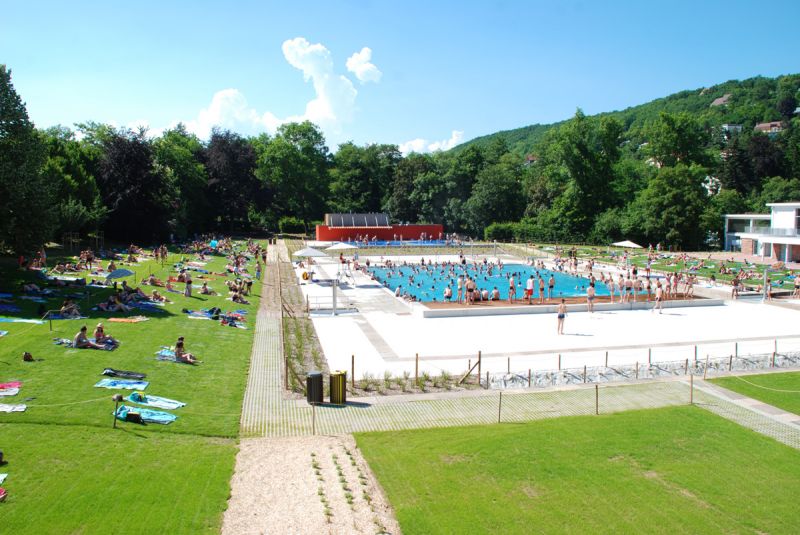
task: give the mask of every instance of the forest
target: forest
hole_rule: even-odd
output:
[[[147,132],[89,122],[68,127],[36,128],[12,82],[10,68],[0,66],[0,245],[7,252],[26,253],[69,232],[86,236],[101,230],[108,239],[151,243],[211,232],[311,231],[326,212],[388,212],[394,222],[441,222],[447,231],[488,240],[608,243],[622,238],[688,250],[717,248],[722,242],[722,213],[767,211],[765,202],[800,201],[800,116],[798,112],[799,75],[731,81],[712,87],[682,92],[625,110],[586,117],[579,108],[571,119],[552,125],[537,125],[478,138],[446,152],[402,155],[396,145],[343,143],[332,151],[319,127],[308,122],[283,124],[274,135],[245,136],[218,128],[202,141],[180,124],[156,137]],[[756,132],[755,125],[769,121],[777,123],[772,132]],[[724,104],[711,105],[722,96]]]

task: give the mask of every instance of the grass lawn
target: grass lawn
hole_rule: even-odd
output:
[[[3,486],[9,490],[9,497],[0,506],[0,532],[21,534],[106,533],[124,534],[157,533],[218,533],[229,492],[228,482],[232,474],[237,447],[234,440],[176,434],[143,432],[140,428],[125,426],[124,430],[101,429],[74,425],[0,424],[0,442],[9,462],[0,471],[10,475]]]
[[[77,532],[136,532],[191,533],[218,530],[227,499],[238,437],[240,414],[260,293],[260,283],[254,284],[249,306],[227,302],[226,276],[212,276],[207,284],[222,295],[200,296],[196,287],[191,298],[157,289],[173,302],[158,312],[101,313],[90,309],[108,296],[111,290],[92,288],[78,302],[87,320],[60,320],[40,325],[24,323],[0,323],[9,334],[0,339],[0,382],[23,381],[22,389],[17,396],[0,398],[0,403],[26,403],[26,413],[0,413],[0,447],[14,463],[0,470],[12,474],[3,486],[9,491],[9,500],[0,506],[0,522],[5,527],[7,518],[16,519],[17,533]],[[169,426],[121,424],[123,430],[112,431],[113,394],[129,395],[130,391],[94,388],[105,366],[145,373],[150,384],[145,393],[183,401],[188,406],[172,411],[179,418]],[[22,310],[0,312],[4,317],[35,318],[39,304],[20,298],[19,281],[44,282],[31,272],[21,272],[10,258],[0,259],[0,292],[13,293],[12,303]],[[66,348],[53,344],[53,337],[72,338],[84,323],[91,333],[101,320],[107,333],[123,342],[115,352]],[[214,307],[227,311],[247,309],[247,330],[221,326],[218,321],[190,319],[182,310]],[[173,345],[179,335],[185,336],[187,349],[204,362],[197,366],[158,361],[154,357],[160,347]],[[127,268],[135,271],[139,281],[152,271],[161,281],[176,273],[171,266],[184,255],[172,254],[170,263],[163,266],[151,259]],[[111,316],[147,315],[150,320],[134,324],[109,322]],[[204,270],[225,272],[226,258],[210,256]],[[58,297],[45,304],[48,309],[58,308],[65,295],[85,290],[61,289]],[[22,351],[30,351],[38,361],[30,363],[21,360]],[[195,285],[204,282],[193,273]],[[149,294],[154,287],[140,286]],[[185,255],[187,261],[197,260],[193,255]],[[138,286],[133,276],[127,283]],[[53,266],[54,251],[48,259]]]
[[[759,375],[750,375],[742,377],[735,376],[713,379],[712,382],[718,385],[793,413],[800,415],[800,372],[788,372],[784,373],[775,373]]]
[[[530,423],[397,432],[359,434],[356,441],[388,495],[404,533],[796,533],[800,512],[795,499],[800,491],[800,452],[695,407],[679,407],[602,416],[563,418]]]

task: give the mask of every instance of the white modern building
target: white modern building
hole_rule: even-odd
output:
[[[725,251],[741,251],[742,253],[759,256],[785,262],[800,262],[800,201],[791,203],[768,203],[767,205],[771,210],[771,214],[725,214]]]

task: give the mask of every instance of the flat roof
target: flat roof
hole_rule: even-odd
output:
[[[775,203],[768,203],[765,205],[770,206],[787,207],[791,206],[800,207],[800,201],[796,201],[798,202]]]
[[[744,213],[746,214],[725,214],[725,218],[736,218],[759,219],[770,219],[772,214],[761,214],[753,213],[755,214],[750,214]]]

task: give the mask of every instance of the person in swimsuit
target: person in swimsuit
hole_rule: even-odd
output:
[[[566,314],[566,310],[565,299],[562,298],[557,310],[557,333],[561,336],[563,333],[564,321]]]
[[[589,287],[587,289],[587,308],[590,313],[593,313],[593,302],[595,298],[596,293],[594,283],[590,283]]]

